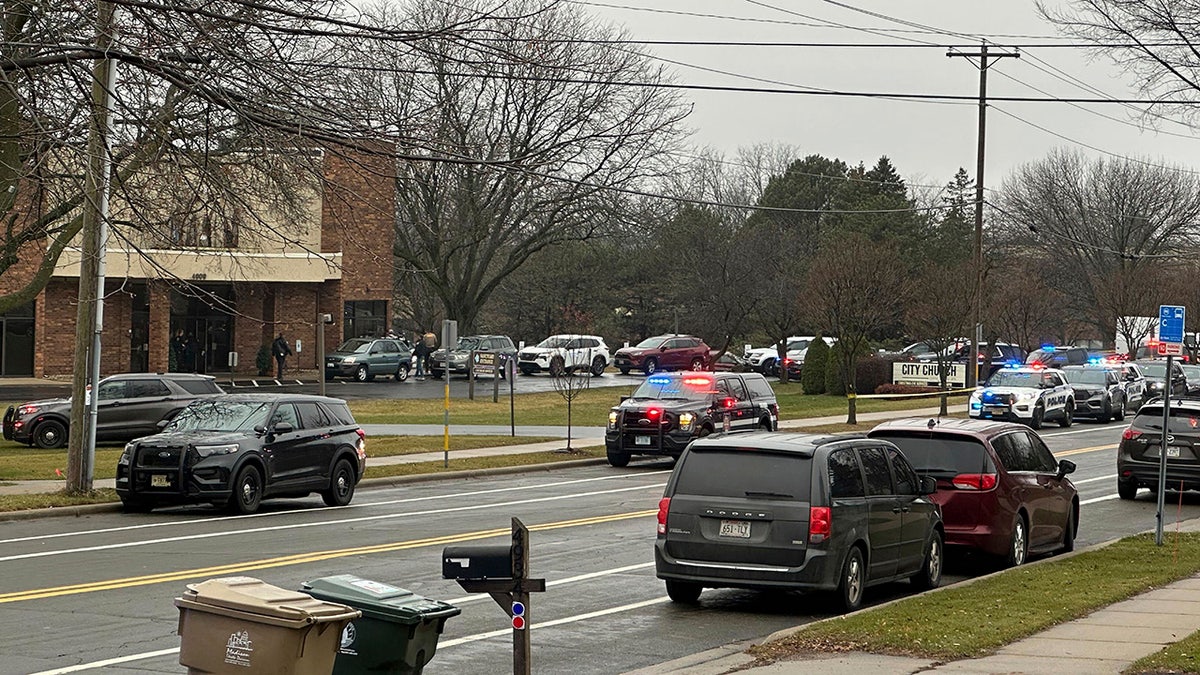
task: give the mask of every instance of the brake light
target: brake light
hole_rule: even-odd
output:
[[[953,478],[951,482],[956,488],[968,490],[989,490],[996,486],[998,478],[996,474],[959,474]]]
[[[809,528],[809,543],[816,544],[825,541],[831,534],[831,507],[810,507]]]
[[[731,409],[735,406],[736,400],[731,397],[726,397],[721,400],[721,406],[726,409]]]
[[[1138,438],[1144,433],[1131,427],[1125,429],[1122,435],[1122,440],[1133,440]]]
[[[657,533],[660,535],[666,535],[666,525],[669,509],[670,497],[663,497],[659,503],[659,508],[657,516]]]

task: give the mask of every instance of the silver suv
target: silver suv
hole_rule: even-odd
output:
[[[518,355],[518,366],[523,374],[530,375],[541,372],[557,375],[564,372],[573,373],[577,370],[585,370],[597,377],[601,376],[611,360],[611,354],[602,337],[593,335],[567,334],[551,335],[534,346],[521,349]]]

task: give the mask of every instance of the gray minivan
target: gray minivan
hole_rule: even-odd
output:
[[[750,434],[713,436],[693,441],[677,461],[659,506],[655,554],[656,572],[673,602],[694,603],[704,588],[796,589],[836,592],[841,607],[849,612],[861,606],[865,587],[908,577],[920,589],[937,587],[941,581],[944,536],[940,508],[926,496],[936,492],[935,479],[918,476],[896,446],[881,440],[823,435],[755,432]]]

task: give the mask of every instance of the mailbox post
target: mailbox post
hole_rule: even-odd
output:
[[[488,593],[510,617],[513,629],[513,675],[531,675],[531,642],[528,623],[530,592],[545,592],[545,579],[528,579],[528,563],[530,551],[528,528],[515,516],[512,520],[512,542],[510,546],[447,546],[443,552],[443,578],[455,579],[464,590],[471,593]]]

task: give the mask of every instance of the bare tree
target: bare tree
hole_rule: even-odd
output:
[[[432,159],[470,159],[473,163],[400,162],[397,187],[400,209],[394,254],[403,273],[419,274],[464,329],[472,329],[481,309],[503,279],[524,264],[535,252],[562,242],[586,240],[611,228],[622,211],[621,191],[638,188],[670,165],[664,154],[678,138],[678,124],[687,112],[670,89],[622,84],[664,82],[666,73],[634,48],[601,42],[620,36],[591,22],[573,5],[520,0],[503,3],[510,16],[487,16],[492,3],[476,0],[454,3],[414,0],[408,27],[419,32],[472,21],[482,42],[495,47],[487,59],[474,58],[475,46],[447,39],[421,51],[388,49],[372,55],[391,74],[381,85],[394,116],[424,140],[424,151]]]
[[[924,268],[915,279],[912,291],[912,299],[907,308],[904,319],[905,328],[910,334],[921,337],[934,352],[938,371],[940,388],[944,391],[948,390],[948,377],[954,354],[954,347],[969,330],[973,309],[969,303],[964,303],[963,281],[970,278],[972,270],[971,261],[964,261],[955,266],[930,265]],[[940,396],[940,416],[947,416],[947,394]]]
[[[872,242],[862,235],[851,232],[838,241],[827,244],[818,255],[809,272],[802,302],[813,322],[825,328],[825,333],[838,337],[841,360],[839,368],[847,384],[848,402],[847,424],[856,424],[855,369],[859,356],[867,351],[869,336],[883,327],[893,325],[903,316],[904,305],[908,298],[910,284],[896,248],[887,242]]]
[[[1035,349],[1046,338],[1062,331],[1061,326],[1064,319],[1062,308],[1067,301],[1063,293],[1047,282],[1042,273],[1044,266],[1036,259],[1027,256],[1006,259],[1002,266],[1006,271],[1003,285],[985,289],[989,320],[987,325],[991,332],[991,341],[1000,338],[1013,341],[1027,351]]]
[[[590,387],[591,376],[585,369],[581,374],[573,369],[561,368],[550,373],[553,385],[556,390],[567,404],[567,445],[564,452],[575,452],[571,445],[572,437],[572,415],[573,401]],[[587,349],[585,354],[576,354],[571,360],[576,363],[591,363],[592,359],[591,350]]]
[[[1177,267],[1200,245],[1200,176],[1183,170],[1156,166],[1134,160],[1088,159],[1078,153],[1055,151],[1045,159],[1022,166],[1005,180],[1000,201],[1000,234],[1020,248],[1036,251],[1046,284],[1063,292],[1066,312],[1090,323],[1100,335],[1111,335],[1120,316],[1145,315],[1155,271]]]

